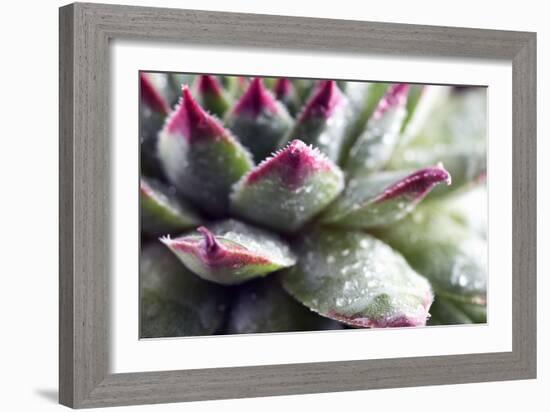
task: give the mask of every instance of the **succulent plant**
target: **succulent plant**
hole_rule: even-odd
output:
[[[486,297],[485,134],[485,89],[479,88],[298,79],[140,73],[141,210],[141,337],[150,337],[321,330],[328,329],[394,327],[486,322]]]

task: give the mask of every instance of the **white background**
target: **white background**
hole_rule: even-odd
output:
[[[2,276],[0,365],[2,384],[1,409],[13,411],[61,410],[56,404],[57,370],[57,194],[57,117],[57,7],[64,3],[57,1],[26,1],[3,3],[2,41],[3,60],[0,90],[2,154],[0,165],[3,182],[1,238]],[[546,97],[549,92],[548,68],[550,31],[543,7],[544,2],[527,0],[521,2],[469,1],[453,2],[396,0],[376,3],[340,0],[336,3],[281,1],[262,3],[242,0],[130,1],[126,4],[147,5],[353,19],[538,31],[538,85],[539,89],[538,162],[539,212],[550,208],[546,182],[550,166],[546,158],[550,152],[549,127],[542,115],[550,110]],[[549,258],[542,245],[549,245],[548,217],[542,212],[538,218],[538,242],[541,247],[538,260],[539,356],[538,380],[532,381],[506,382],[282,397],[126,408],[116,410],[188,411],[240,410],[247,411],[303,408],[329,411],[344,407],[366,409],[386,408],[429,411],[502,410],[544,410],[550,385],[548,356],[545,350],[549,343],[548,288]]]

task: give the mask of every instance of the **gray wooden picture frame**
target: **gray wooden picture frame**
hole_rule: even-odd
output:
[[[536,33],[276,16],[76,3],[60,9],[60,298],[59,323],[60,403],[75,408],[296,394],[536,378]],[[109,374],[108,320],[109,218],[109,43],[110,39],[129,39],[184,42],[201,45],[231,45],[267,49],[283,49],[444,57],[499,59],[513,63],[513,350],[509,352],[371,360],[116,374]]]

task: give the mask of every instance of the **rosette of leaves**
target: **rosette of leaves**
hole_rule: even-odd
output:
[[[141,281],[142,337],[272,332],[352,328],[397,327],[486,322],[486,223],[479,200],[485,198],[485,93],[484,89],[300,79],[271,79],[202,75],[196,76],[141,73],[140,129],[142,177],[140,186],[142,242]]]

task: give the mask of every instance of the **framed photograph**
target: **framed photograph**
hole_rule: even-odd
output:
[[[77,408],[536,378],[536,37],[535,33],[76,3],[60,8],[60,403]]]

